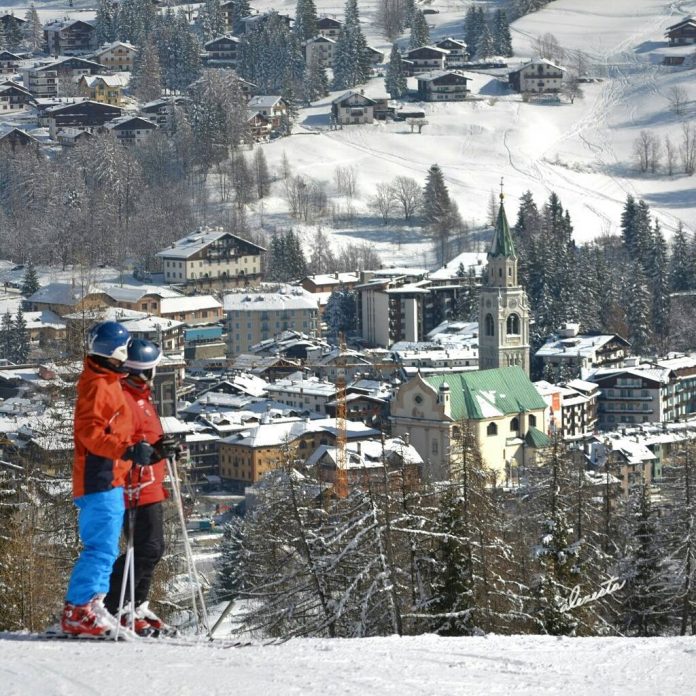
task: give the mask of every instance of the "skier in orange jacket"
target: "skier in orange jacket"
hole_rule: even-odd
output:
[[[108,590],[112,565],[118,554],[118,543],[124,510],[123,489],[126,474],[133,464],[140,465],[149,464],[154,449],[145,442],[139,442],[133,426],[132,415],[121,390],[122,366],[127,357],[127,349],[130,339],[124,325],[107,320],[96,325],[89,332],[87,357],[78,383],[74,422],[74,443],[73,490],[74,502],[79,509],[78,523],[83,549],[73,568],[67,591],[61,622],[63,632],[76,635],[85,634],[94,636],[107,635],[116,629],[116,621],[103,607],[103,598]]]

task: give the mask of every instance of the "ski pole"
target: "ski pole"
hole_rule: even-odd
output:
[[[172,487],[173,496],[178,511],[182,532],[182,536],[191,584],[191,593],[193,614],[197,633],[200,633],[196,596],[197,594],[206,635],[211,636],[207,611],[200,581],[196,567],[186,525],[175,457],[166,457],[167,468]]]
[[[131,630],[135,631],[135,600],[134,567],[134,533],[140,490],[139,484],[134,494],[132,483],[132,468],[128,473],[128,528],[126,557],[125,558],[120,592],[117,619],[117,627],[114,640],[118,640],[120,632],[126,588],[130,583],[131,618]]]

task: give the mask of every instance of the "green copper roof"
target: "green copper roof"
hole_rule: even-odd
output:
[[[514,246],[509,226],[501,196],[501,200],[494,235],[489,253],[489,256],[500,256],[512,258],[516,258]]]
[[[545,409],[547,404],[539,394],[522,368],[517,366],[486,370],[426,376],[422,378],[437,391],[443,382],[447,382],[450,388],[451,417],[455,420],[480,420],[533,410]]]
[[[524,441],[529,445],[537,449],[539,449],[550,446],[551,440],[547,435],[535,427],[534,426],[530,426]]]

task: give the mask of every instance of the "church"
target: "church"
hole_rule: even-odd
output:
[[[516,253],[501,195],[495,231],[487,259],[487,274],[480,292],[479,313],[479,370],[475,371],[424,376],[419,374],[401,386],[391,405],[392,432],[394,436],[407,436],[424,461],[424,479],[432,481],[449,479],[453,445],[463,427],[472,429],[485,464],[495,473],[498,485],[517,485],[521,468],[535,464],[539,451],[550,445],[545,422],[547,405],[530,380],[529,307],[526,292],[518,283]]]

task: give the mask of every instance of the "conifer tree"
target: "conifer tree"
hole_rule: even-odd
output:
[[[257,198],[261,199],[269,195],[271,180],[265,156],[262,147],[256,147],[253,161],[254,177],[256,188]]]
[[[16,364],[22,364],[26,363],[29,353],[29,336],[23,310],[20,304],[13,324],[11,339],[12,344],[11,353],[11,360]]]
[[[665,344],[669,330],[670,300],[667,244],[658,221],[655,220],[653,232],[652,251],[647,260],[648,264],[648,276],[652,293],[652,318],[651,327],[658,352],[664,353]]]
[[[322,65],[318,55],[313,54],[311,59],[308,63],[305,71],[302,90],[305,103],[309,104],[318,99],[327,95],[329,91],[329,82],[325,67]]]
[[[626,579],[626,585],[617,597],[621,603],[618,620],[622,631],[630,635],[645,637],[660,635],[668,620],[668,612],[666,603],[663,561],[664,555],[664,540],[658,517],[659,513],[650,498],[651,494],[647,483],[643,482],[633,486],[630,495],[625,524],[626,545],[619,572],[621,578]]]
[[[318,35],[317,12],[314,0],[297,0],[295,15],[295,22],[293,30],[297,37],[299,42],[302,43]]]
[[[37,51],[41,49],[43,42],[43,34],[42,25],[35,6],[32,2],[27,11],[25,17],[26,22],[25,29],[25,34],[28,45],[32,51]]]
[[[242,31],[243,27],[242,19],[251,15],[250,0],[232,0],[231,15],[232,33],[238,34]]]
[[[116,12],[114,3],[109,0],[99,0],[95,20],[95,29],[98,43],[100,46],[105,43],[110,43],[116,40],[118,33],[118,28],[116,22]]]
[[[161,96],[163,80],[158,51],[152,37],[149,37],[136,55],[131,78],[131,89],[139,101],[148,102],[157,99]]]
[[[5,46],[11,51],[16,51],[19,49],[23,39],[23,33],[18,21],[13,19],[14,20],[8,20],[5,27]],[[9,16],[14,18],[14,14],[12,11]]]
[[[494,41],[487,24],[484,24],[483,28],[479,37],[479,41],[476,45],[476,59],[486,59],[493,55],[494,55],[495,47]]]
[[[692,440],[687,440],[675,451],[663,465],[663,480],[660,487],[664,508],[663,512],[665,537],[664,554],[666,569],[666,590],[668,594],[669,612],[674,626],[678,628],[680,635],[696,635],[696,447]]]
[[[13,362],[13,347],[14,349],[13,337],[14,323],[11,315],[8,309],[2,317],[0,324],[0,357]]]
[[[21,290],[22,295],[26,298],[28,298],[40,289],[37,272],[31,260],[29,260],[26,265]]]
[[[205,42],[224,34],[225,26],[225,20],[220,0],[206,0],[199,15],[199,21]]]
[[[413,49],[428,45],[430,38],[429,29],[424,14],[420,8],[416,8],[412,14],[410,40],[409,41],[409,47]]]
[[[124,0],[119,6],[118,15],[118,25],[119,39],[140,46],[145,42],[146,38],[154,29],[158,21],[157,8],[151,0]]]
[[[672,241],[672,248],[670,258],[670,271],[669,275],[670,283],[670,288],[672,292],[682,292],[693,288],[696,280],[694,276],[694,268],[683,224],[680,220]]]
[[[385,80],[385,89],[393,99],[397,99],[403,96],[407,93],[407,79],[404,73],[401,56],[396,44],[393,44],[390,55],[389,62],[386,69]]]
[[[336,43],[333,68],[334,77],[333,84],[333,89],[349,89],[359,84],[366,82],[372,72],[367,51],[367,43],[360,26],[357,0],[346,0],[345,7],[344,25]]]
[[[438,165],[434,164],[429,168],[423,195],[423,208],[424,218],[438,247],[438,257],[441,264],[446,262],[448,240],[455,229],[461,225],[461,220],[455,204],[450,198],[448,190],[445,184],[443,175]]]
[[[633,272],[628,280],[624,302],[626,309],[626,317],[632,350],[635,355],[645,355],[653,344],[651,294],[648,282],[640,262],[636,261],[633,265]]]
[[[492,35],[493,37],[493,53],[498,56],[509,57],[513,56],[512,41],[509,25],[505,9],[497,9],[494,15]]]

